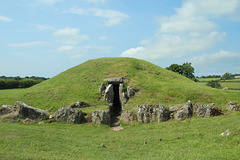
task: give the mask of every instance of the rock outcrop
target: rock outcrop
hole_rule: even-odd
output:
[[[174,113],[174,118],[177,120],[181,121],[191,117],[193,116],[193,107],[190,101],[188,101],[188,103],[182,106],[176,113],[175,115]]]
[[[103,110],[99,110],[92,112],[91,117],[92,115],[92,123],[97,124],[110,124],[111,122],[110,113],[107,109],[107,111]]]
[[[80,110],[78,110],[70,108],[60,108],[60,109],[56,111],[54,116],[56,120],[57,121],[66,122],[79,123],[83,122],[84,115],[82,111]]]
[[[0,110],[0,119],[8,121],[21,121],[27,118],[34,120],[40,120],[45,118],[46,117],[47,117],[48,112],[45,111],[37,108],[32,107],[20,101],[17,101],[13,106],[5,105],[2,106]]]

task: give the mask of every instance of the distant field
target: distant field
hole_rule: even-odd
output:
[[[86,160],[109,159],[113,160],[118,159],[155,160],[170,160],[183,159],[194,160],[199,159],[232,160],[236,160],[240,158],[239,150],[240,148],[240,112],[231,112],[230,114],[222,116],[210,118],[193,118],[180,122],[173,120],[167,122],[146,124],[139,123],[127,124],[122,124],[124,129],[117,132],[112,130],[113,129],[105,125],[81,124],[48,123],[42,125],[34,124],[12,123],[6,123],[0,122],[0,159],[31,159],[38,160],[42,159],[49,160],[61,160],[65,159],[74,160]],[[226,131],[228,129],[234,133],[227,137],[220,136],[221,133]],[[106,147],[100,147],[100,144],[104,144]],[[157,139],[162,137],[162,142]],[[147,144],[143,144],[146,140]],[[176,139],[177,136],[181,139]]]
[[[221,80],[219,79],[221,78],[198,78],[199,82],[206,85],[208,81],[215,80],[216,82],[216,80],[220,80],[219,83],[220,81],[220,85],[224,88],[227,87],[231,90],[240,90],[240,79],[223,80]]]

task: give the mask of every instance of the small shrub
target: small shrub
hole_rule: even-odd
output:
[[[208,86],[212,87],[213,88],[221,88],[221,86],[219,82],[220,81],[216,81],[212,80],[208,82],[207,85]]]

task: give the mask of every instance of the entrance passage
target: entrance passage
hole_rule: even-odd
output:
[[[113,116],[119,116],[122,108],[119,95],[119,84],[113,84],[114,95],[113,106],[113,114],[112,112]]]

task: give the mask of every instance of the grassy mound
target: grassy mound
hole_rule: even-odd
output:
[[[102,58],[100,59],[90,60],[66,71],[46,81],[27,89],[1,90],[0,93],[0,105],[5,104],[12,104],[18,101],[22,101],[32,106],[44,109],[56,110],[58,108],[67,106],[72,103],[78,101],[83,101],[96,107],[92,108],[106,108],[108,104],[103,98],[99,96],[98,89],[104,78],[119,77],[126,77],[126,83],[133,88],[136,92],[135,96],[127,102],[126,109],[131,109],[131,108],[141,104],[156,104],[160,103],[169,106],[176,104],[186,103],[189,99],[193,102],[206,104],[212,102],[216,103],[219,107],[226,105],[227,102],[232,101],[237,101],[240,91],[224,91],[211,88],[199,83],[194,82],[176,73],[167,70],[146,61],[132,58]]]

